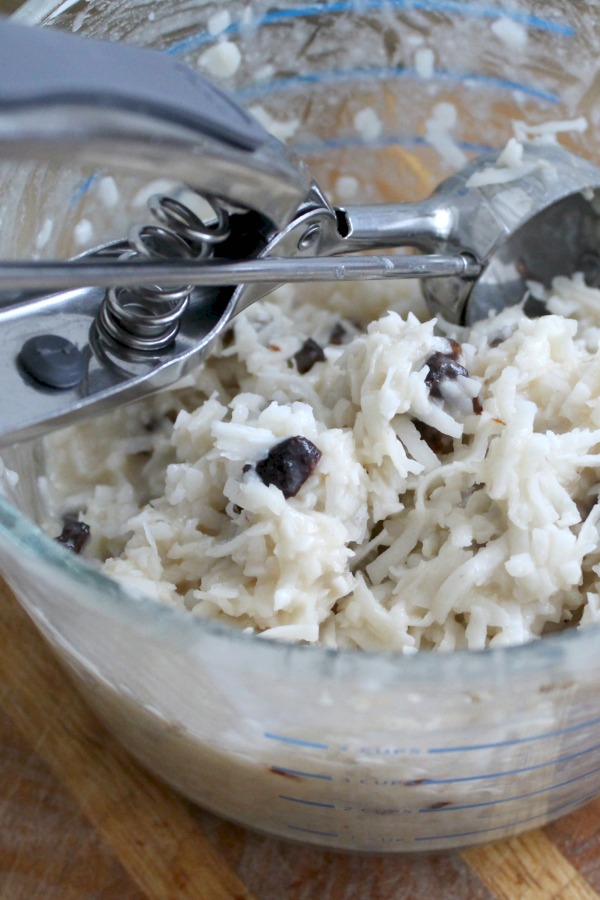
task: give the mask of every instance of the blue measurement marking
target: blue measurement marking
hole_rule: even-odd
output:
[[[171,55],[178,55],[189,52],[211,43],[223,36],[231,37],[246,29],[251,33],[259,28],[283,21],[324,15],[334,15],[346,12],[377,11],[381,9],[415,10],[448,13],[465,17],[490,19],[507,18],[524,25],[530,29],[551,33],[561,37],[574,37],[575,29],[567,23],[539,17],[534,15],[493,6],[483,7],[467,2],[452,2],[452,0],[359,0],[341,0],[330,4],[325,8],[320,4],[310,4],[294,9],[284,9],[274,10],[262,16],[258,16],[244,23],[238,22],[233,23],[216,36],[204,30],[188,37],[168,48],[166,52]]]
[[[71,204],[77,203],[87,192],[94,182],[98,177],[98,173],[94,173],[85,179],[75,190],[71,196],[70,200]]]
[[[444,779],[426,779],[426,784],[448,784],[492,779],[519,774],[536,770],[570,761],[600,750],[600,744],[595,745],[575,753],[554,758],[545,762],[510,770],[489,773],[478,775]]]
[[[326,837],[338,838],[337,832],[323,831],[310,828],[292,825],[287,824],[287,828],[294,831]]]
[[[303,771],[289,769],[277,766],[270,767],[273,772],[315,779],[320,780],[329,781],[333,780],[332,776],[323,774],[312,773]]]
[[[459,805],[453,805],[436,808],[422,808],[417,811],[420,813],[442,813],[459,810],[479,808],[494,806],[543,794],[560,788],[576,782],[600,772],[600,766],[582,774],[569,779],[541,789],[509,797],[469,804]]]
[[[600,716],[596,718],[549,732],[540,733],[526,737],[502,741],[471,745],[465,745],[428,748],[427,752],[434,754],[462,752],[480,750],[484,750],[501,747],[519,745],[572,733],[583,729],[592,727],[600,724]]]
[[[538,17],[534,15],[516,12],[498,7],[479,7],[471,3],[448,0],[342,0],[326,9],[335,13],[351,11],[376,11],[383,8],[402,9],[412,9],[424,11],[447,12],[477,18],[493,18],[504,17],[512,19],[533,28],[571,36],[575,33],[571,26]],[[323,6],[316,4],[292,11],[292,15],[301,16],[323,14]],[[288,11],[278,11],[268,15],[269,20],[275,21],[289,17]]]
[[[419,77],[414,69],[400,66],[384,66],[382,67],[356,67],[348,69],[335,69],[308,74],[296,75],[251,85],[235,92],[235,97],[240,101],[248,103],[275,94],[302,89],[312,85],[316,86],[350,83],[357,80],[377,80],[407,78],[415,79]],[[558,103],[560,98],[554,93],[520,82],[494,76],[489,76],[479,73],[437,70],[432,79],[427,79],[429,84],[434,80],[448,83],[469,84],[508,91],[515,91],[553,104]]]
[[[324,743],[305,740],[290,737],[273,733],[264,733],[264,737],[268,739],[278,741],[289,744],[315,749],[321,749],[325,750],[329,749],[329,745]]]
[[[596,792],[592,792],[575,798],[553,807],[542,813],[537,814],[519,820],[515,820],[501,825],[462,832],[437,835],[419,836],[412,839],[416,842],[423,842],[468,837],[475,835],[508,830],[518,826],[523,825],[538,819],[546,818],[560,812],[563,812],[570,807],[575,807],[581,805],[597,796]]]
[[[278,795],[279,799],[313,807],[325,808],[330,809],[336,809],[335,804],[313,801],[308,800],[287,795]]]

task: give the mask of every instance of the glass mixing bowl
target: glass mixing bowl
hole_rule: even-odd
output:
[[[59,656],[100,718],[144,765],[205,808],[267,834],[349,850],[395,852],[434,851],[502,838],[547,822],[600,793],[600,634],[597,628],[567,632],[518,648],[407,657],[270,643],[135,597],[56,545],[35,523],[44,518],[39,448],[32,443],[5,451],[3,461],[20,475],[17,486],[4,477],[7,498],[0,501],[0,567],[22,604]],[[535,123],[585,116],[589,126],[564,138],[573,149],[600,163],[599,63],[595,43],[598,9],[594,2],[508,2],[500,9],[486,3],[437,0],[342,0],[337,2],[223,3],[105,0],[55,3],[31,0],[16,15],[22,20],[155,47],[216,77],[210,62],[225,51],[224,86],[275,126],[307,160],[319,182],[336,201],[418,199],[474,152],[506,143],[513,119]],[[0,169],[3,228],[0,238],[2,256],[52,256],[72,252],[75,224],[90,222],[84,238],[94,243],[127,233],[141,182],[123,178],[119,205],[99,204],[90,172],[15,162]]]

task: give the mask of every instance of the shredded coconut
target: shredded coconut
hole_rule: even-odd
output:
[[[210,35],[215,36],[226,30],[231,25],[231,16],[228,10],[222,9],[209,17],[207,25],[207,29]]]
[[[432,78],[434,74],[435,58],[434,50],[424,47],[417,50],[415,54],[415,69],[419,78],[428,79]]]
[[[273,639],[409,653],[523,643],[556,628],[599,620],[600,454],[600,291],[576,279],[558,279],[546,298],[551,314],[531,320],[515,307],[469,329],[442,336],[426,317],[415,285],[364,284],[330,292],[326,302],[317,287],[301,303],[289,286],[238,316],[215,354],[180,387],[52,436],[46,441],[55,503],[67,510],[78,509],[93,531],[89,555],[103,560],[106,573],[165,603]],[[260,477],[258,464],[278,443],[298,435],[319,449],[320,459],[293,497]],[[309,338],[319,348],[301,373],[297,357]]]
[[[83,25],[88,14],[86,10],[79,11],[74,18],[71,30],[75,32],[79,31]]]
[[[102,203],[107,207],[111,208],[117,206],[120,201],[120,193],[115,181],[111,176],[103,176],[98,182],[97,188],[99,197]]]
[[[341,176],[336,180],[335,189],[337,195],[342,202],[355,199],[359,192],[359,182],[354,176]]]
[[[583,133],[587,130],[588,122],[584,115],[571,120],[555,120],[534,125],[525,122],[517,121],[513,121],[512,125],[514,134],[516,139],[521,142],[525,142],[554,143],[558,134],[569,132]]]
[[[272,116],[270,112],[260,105],[255,105],[249,108],[250,114],[268,131],[283,142],[289,141],[298,129],[300,122],[298,118],[283,120],[277,119]]]
[[[74,236],[76,243],[80,246],[87,246],[92,242],[94,234],[94,230],[91,222],[87,219],[83,218],[74,226]]]
[[[241,54],[237,45],[230,41],[219,41],[201,54],[198,61],[203,68],[209,71],[212,77],[217,78],[228,78],[234,75],[240,66],[241,60]]]
[[[10,493],[19,483],[19,474],[7,467],[2,459],[0,459],[0,495],[10,495]]]
[[[432,114],[425,124],[425,137],[429,144],[436,150],[449,166],[456,168],[461,168],[467,163],[467,158],[456,142],[452,134],[457,124],[458,119],[456,107],[452,103],[443,102],[435,105]]]
[[[511,138],[502,152],[498,157],[493,165],[484,167],[472,175],[466,182],[466,188],[478,188],[496,184],[507,184],[518,181],[537,170],[551,180],[555,175],[554,166],[545,159],[535,159],[523,162],[523,144],[519,143],[515,138]],[[509,201],[509,195],[505,194],[505,200]]]
[[[354,126],[357,131],[365,141],[371,141],[375,140],[381,135],[383,127],[382,123],[376,111],[372,107],[367,107],[357,112],[354,117]]]
[[[492,31],[511,51],[516,52],[523,50],[526,46],[528,42],[528,33],[526,27],[512,19],[505,17],[501,17],[494,22],[491,26]]]
[[[53,218],[47,217],[45,220],[36,237],[35,244],[37,250],[44,249],[50,238],[52,233],[54,222]]]

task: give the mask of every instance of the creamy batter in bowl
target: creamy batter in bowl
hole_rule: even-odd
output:
[[[35,447],[6,452],[6,466],[19,472],[19,484],[7,483],[10,504],[2,505],[2,567],[21,601],[73,673],[89,701],[122,741],[144,764],[205,807],[267,833],[341,848],[390,852],[441,849],[504,837],[573,809],[600,791],[597,628],[565,632],[522,647],[411,656],[289,645],[263,640],[137,597],[67,555],[30,522],[44,517]],[[591,24],[580,14],[575,25],[562,5],[493,12],[475,2],[447,9],[393,3],[359,12],[337,5],[326,12],[287,3],[276,11],[254,5],[250,12],[232,3],[223,7],[179,7],[170,17],[158,6],[74,5],[53,17],[55,24],[158,45],[216,73],[275,129],[284,129],[338,199],[414,199],[481,145],[502,146],[510,135],[510,120],[588,119],[588,130],[571,132],[572,147],[593,157],[599,126],[592,83],[570,73],[568,61],[578,55],[578,72],[594,72]],[[113,181],[120,202],[106,176],[86,185],[81,173],[38,171],[26,194],[19,192],[27,173],[10,170],[14,201],[37,213],[6,237],[6,249],[50,254],[66,248],[72,235],[82,244],[121,234],[145,185]]]

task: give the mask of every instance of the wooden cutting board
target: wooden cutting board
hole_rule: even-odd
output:
[[[94,719],[9,591],[0,582],[0,900],[217,900],[445,900],[528,900],[536,898],[585,900],[600,897],[600,799],[554,824],[521,837],[456,854],[409,858],[344,855],[261,837],[197,809],[141,770]]]

